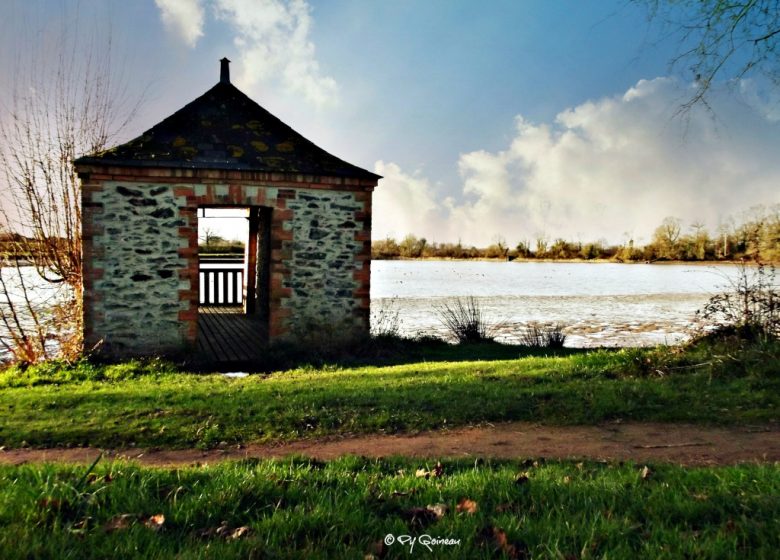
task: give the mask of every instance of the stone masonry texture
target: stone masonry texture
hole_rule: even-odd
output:
[[[122,169],[87,169],[82,171],[84,219],[85,343],[88,348],[100,341],[106,354],[119,357],[181,353],[192,349],[196,343],[198,311],[197,208],[210,206],[271,207],[268,341],[304,339],[315,329],[337,329],[341,332],[367,332],[369,312],[371,197],[376,181],[341,180],[315,176],[234,174],[227,178],[223,172],[190,172],[191,179],[158,170]]]
[[[108,181],[101,191],[93,195],[93,201],[102,205],[103,212],[93,214],[93,224],[103,232],[93,237],[92,267],[102,270],[102,278],[95,279],[92,289],[99,296],[93,303],[93,311],[102,318],[95,328],[100,331],[103,341],[112,353],[121,354],[134,353],[136,349],[143,348],[150,354],[167,352],[180,347],[186,340],[186,326],[179,322],[178,315],[180,310],[186,309],[186,302],[179,301],[178,293],[184,286],[178,272],[186,266],[186,262],[177,252],[183,241],[179,234],[179,227],[186,225],[179,216],[176,199],[170,185],[119,184]]]
[[[356,258],[362,252],[362,242],[356,239],[356,232],[362,229],[362,225],[354,216],[363,209],[362,203],[356,201],[353,193],[299,190],[295,199],[287,201],[287,207],[294,212],[290,225],[294,237],[289,243],[289,263],[290,275],[284,285],[292,290],[285,304],[291,311],[290,327],[298,331],[325,325],[335,326],[339,323],[353,324],[344,326],[359,326],[352,311],[355,305],[354,295],[360,286],[354,275]]]

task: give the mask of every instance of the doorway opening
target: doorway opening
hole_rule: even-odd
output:
[[[198,349],[209,362],[247,362],[260,358],[268,336],[270,274],[270,236],[271,208],[259,206],[206,206],[198,208]]]

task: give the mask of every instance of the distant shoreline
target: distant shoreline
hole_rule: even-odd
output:
[[[745,264],[753,265],[755,261],[727,260],[704,260],[700,261],[672,260],[640,261],[620,261],[613,259],[587,259],[575,258],[569,259],[537,258],[489,258],[485,257],[465,258],[443,257],[392,257],[388,258],[372,257],[372,261],[471,261],[494,262],[539,263],[567,263],[590,264],[614,264],[637,265],[649,264],[658,265],[733,265]],[[774,262],[767,262],[763,264],[779,264]]]
[[[683,260],[643,261],[619,261],[612,259],[587,259],[575,258],[569,259],[535,258],[490,258],[486,257],[464,258],[442,257],[394,257],[386,258],[372,257],[371,261],[429,261],[452,262],[456,261],[469,262],[497,262],[534,263],[565,263],[588,264],[614,264],[637,265],[647,264],[660,265],[685,265],[702,266],[725,265],[737,265],[742,264],[755,265],[755,261],[727,260],[687,261]],[[0,268],[15,268],[16,266],[27,267],[35,265],[32,261],[21,260],[17,263],[0,262]],[[769,265],[778,265],[778,262],[769,261],[762,263]],[[222,258],[214,258],[212,262],[219,262]],[[230,261],[238,260],[231,257]]]

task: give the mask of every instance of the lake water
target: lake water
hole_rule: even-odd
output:
[[[5,345],[10,344],[9,330],[5,324],[6,319],[13,326],[16,320],[29,333],[36,333],[35,324],[25,302],[26,298],[32,307],[38,311],[38,318],[43,325],[55,320],[50,310],[58,303],[67,300],[71,292],[68,287],[62,284],[53,284],[41,279],[35,269],[29,265],[18,269],[14,267],[0,267],[0,274],[4,288],[8,294],[12,305],[11,307],[2,292],[0,292],[0,320],[0,362],[11,356]],[[44,341],[45,348],[55,354],[57,350],[57,342],[49,337]]]
[[[489,321],[497,325],[498,340],[517,341],[518,334],[528,322],[566,325],[567,346],[580,347],[649,345],[680,342],[690,332],[695,312],[714,294],[726,290],[738,271],[735,265],[688,265],[460,261],[373,261],[372,266],[372,320],[376,323],[380,309],[386,315],[397,316],[402,334],[413,335],[418,333],[443,334],[444,330],[436,310],[446,302],[473,295]]]
[[[496,325],[497,339],[509,342],[517,341],[518,333],[530,322],[566,325],[567,346],[579,347],[648,345],[679,342],[690,332],[695,312],[714,294],[726,290],[739,271],[735,265],[694,265],[457,261],[373,261],[372,266],[372,322],[375,327],[381,315],[396,317],[402,334],[446,334],[437,311],[444,303],[471,296],[475,297],[489,322]],[[42,308],[62,298],[61,288],[48,285],[39,279],[32,268],[25,268],[24,274],[29,292],[36,306]],[[0,269],[0,273],[19,298],[21,288],[14,279],[16,269]],[[214,264],[212,268],[230,267],[241,268],[242,264]],[[0,336],[5,327],[0,322]]]

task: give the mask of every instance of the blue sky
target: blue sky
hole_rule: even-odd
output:
[[[94,27],[101,38],[110,25],[115,63],[128,81],[130,93],[146,92],[141,112],[123,134],[122,141],[135,136],[204,92],[218,80],[218,58],[231,58],[233,83],[305,136],[337,156],[386,176],[375,193],[375,238],[415,233],[437,241],[456,240],[484,245],[501,237],[511,244],[539,237],[646,241],[663,216],[675,215],[687,224],[702,220],[713,229],[756,204],[778,204],[780,166],[775,155],[780,137],[778,102],[750,80],[716,88],[713,98],[715,117],[696,110],[685,123],[673,115],[689,88],[691,76],[670,73],[669,62],[679,45],[672,41],[658,42],[658,29],[649,25],[642,7],[628,1],[457,1],[149,0],[125,1],[83,0],[77,3],[52,1],[12,1],[0,26],[3,48],[0,60],[4,83],[12,76],[17,55],[38,45],[42,36],[75,32],[75,20],[84,34]]]

